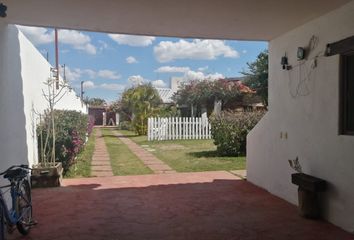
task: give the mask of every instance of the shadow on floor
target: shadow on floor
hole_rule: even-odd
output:
[[[56,240],[67,239],[87,240],[92,239],[129,239],[136,240],[145,239],[163,240],[174,239],[209,240],[232,239],[253,240],[258,239],[287,240],[298,239],[305,240],[354,239],[353,236],[326,222],[307,220],[298,216],[296,207],[243,180],[229,179],[215,179],[210,182],[202,182],[158,185],[142,187],[135,180],[141,177],[141,181],[149,182],[153,178],[161,180],[162,176],[150,176],[124,177],[100,178],[97,184],[74,184],[66,187],[35,190],[33,194],[34,204],[34,214],[39,223],[32,231],[29,239],[52,239]]]

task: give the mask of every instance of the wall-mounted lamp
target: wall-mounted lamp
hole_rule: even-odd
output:
[[[301,47],[298,47],[297,54],[297,60],[299,61],[304,60],[306,56],[306,52],[305,48]]]
[[[2,3],[0,3],[0,17],[4,18],[8,15],[6,13],[7,9],[7,6]]]
[[[288,63],[288,56],[287,58],[286,53],[281,59],[281,63],[283,71],[284,70],[290,70],[291,68],[291,67]]]

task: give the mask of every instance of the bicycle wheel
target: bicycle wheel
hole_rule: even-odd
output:
[[[22,235],[26,235],[29,233],[32,219],[32,214],[31,195],[31,191],[29,183],[27,180],[24,180],[19,184],[18,189],[19,195],[16,200],[16,211],[18,216],[22,216],[22,217],[17,223],[17,227],[19,231]]]
[[[0,203],[0,240],[5,240],[5,219],[3,207]]]

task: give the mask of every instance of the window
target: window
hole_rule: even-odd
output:
[[[325,56],[331,56],[340,54],[340,103],[339,122],[340,126],[339,130],[339,134],[354,135],[354,35],[345,39],[332,43],[327,44]]]
[[[341,74],[340,95],[340,134],[350,135],[354,135],[354,51],[349,53],[345,53],[341,55]]]

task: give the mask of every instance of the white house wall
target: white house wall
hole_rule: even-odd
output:
[[[26,124],[25,116],[23,111],[24,107],[23,86],[21,72],[22,66],[20,58],[20,46],[17,29],[0,23],[0,156],[0,171],[13,164],[17,164],[26,163],[28,154],[26,141],[27,137]]]
[[[298,156],[304,172],[326,180],[329,184],[329,189],[326,194],[325,211],[325,217],[331,222],[349,231],[354,232],[354,187],[354,136],[347,136],[339,135],[339,56],[324,57],[323,52],[327,43],[334,42],[354,35],[354,0],[346,5],[281,36],[271,41],[269,45],[269,112],[248,136],[247,162],[248,180],[266,189],[272,193],[293,203],[297,204],[297,187],[291,183],[290,175],[294,171],[289,167],[288,159],[294,159]],[[318,53],[317,67],[312,70],[310,60],[301,66],[295,66],[300,63],[296,60],[297,48],[306,46],[313,35],[318,37],[318,45],[312,52],[309,58],[314,58]],[[282,57],[286,52],[289,59],[289,63],[295,67],[289,71],[282,70],[280,63]],[[299,85],[300,79],[304,82]]]
[[[0,24],[0,110],[0,121],[1,125],[0,130],[0,151],[1,155],[0,170],[17,163],[27,163],[31,165],[37,162],[38,158],[37,147],[37,143],[35,131],[35,127],[38,122],[38,116],[33,111],[42,113],[47,107],[47,103],[42,94],[42,89],[46,89],[44,83],[50,75],[50,65],[26,37],[19,31],[15,25],[10,25]],[[86,113],[86,107],[82,106],[79,98],[77,98],[74,92],[70,92],[63,97],[56,108],[80,111]]]

